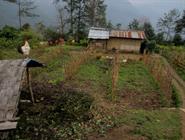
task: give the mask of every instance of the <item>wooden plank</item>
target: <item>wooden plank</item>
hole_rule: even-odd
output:
[[[20,95],[20,91],[22,76],[25,70],[25,66],[23,66],[23,64],[24,60],[3,60],[1,61],[0,62],[0,123],[0,130],[6,130],[15,129],[17,125],[17,120],[18,119],[14,118],[16,114]]]
[[[3,122],[5,123],[0,123],[0,131],[8,130],[15,129],[16,129],[17,125],[17,122]]]
[[[0,120],[0,123],[9,122],[14,122],[19,120],[21,118],[17,117],[16,118],[8,119]]]

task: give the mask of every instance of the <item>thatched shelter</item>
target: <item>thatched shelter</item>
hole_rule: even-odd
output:
[[[7,135],[7,131],[10,130],[15,129],[17,125],[17,120],[16,116],[18,111],[18,107],[20,95],[20,91],[22,87],[22,82],[23,78],[30,67],[41,67],[44,65],[36,61],[29,59],[21,60],[23,59],[19,59],[17,60],[1,60],[0,63],[0,139],[6,139]],[[27,76],[29,76],[28,74],[27,72]]]

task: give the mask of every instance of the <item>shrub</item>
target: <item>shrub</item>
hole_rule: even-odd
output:
[[[28,139],[28,138],[37,140],[44,139],[52,139],[56,140],[61,139],[74,139],[70,137],[77,136],[80,132],[82,135],[81,124],[85,123],[90,120],[92,116],[90,112],[91,107],[93,102],[93,98],[89,95],[88,94],[80,93],[76,91],[69,90],[65,90],[66,93],[61,92],[51,88],[46,88],[47,93],[44,92],[43,91],[44,89],[38,92],[43,92],[43,93],[40,94],[38,93],[37,96],[44,97],[44,100],[34,106],[26,106],[25,104],[21,104],[20,107],[20,113],[22,110],[21,118],[19,121],[17,131],[16,129],[16,134],[19,139]],[[43,88],[44,87],[40,86],[38,88],[39,90]],[[15,133],[14,136],[15,138]]]
[[[87,46],[88,44],[88,39],[85,38],[81,40],[80,41],[79,45],[82,46]]]
[[[11,40],[13,39],[0,38],[0,47],[3,48],[15,48],[19,46],[23,45],[23,41],[19,40],[21,39],[17,39]]]
[[[150,41],[148,41],[147,46],[148,46],[148,50],[150,53],[154,52],[154,51],[156,47],[156,41],[154,40]]]
[[[175,34],[173,41],[174,45],[177,46],[183,45],[183,43],[182,38],[180,34]]]
[[[0,38],[13,39],[19,38],[18,37],[18,36],[20,32],[19,30],[13,27],[7,26],[8,25],[4,26],[0,33]]]
[[[56,104],[56,106],[57,106],[55,111],[61,115],[61,121],[64,122],[71,122],[78,121],[89,120],[90,109],[92,105],[93,100],[89,95],[82,93],[77,93],[73,91],[72,92],[66,93],[64,93],[60,99]]]
[[[19,39],[23,41],[24,41],[25,38],[28,39],[31,46],[38,45],[41,39],[41,35],[40,37],[37,33],[30,29],[31,30],[26,30],[21,32],[19,36]]]
[[[37,45],[39,42],[41,37],[35,32],[30,28],[31,29],[23,30],[19,30],[13,27],[7,26],[5,26],[0,32],[0,47],[3,48],[1,47],[8,48],[16,48],[21,46],[24,45],[24,40],[25,38],[29,39],[29,42],[31,46]]]
[[[47,40],[56,40],[60,38],[61,36],[61,34],[49,28],[45,30],[44,35],[44,39]]]

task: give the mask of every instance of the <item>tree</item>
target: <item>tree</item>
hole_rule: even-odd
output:
[[[63,0],[55,0],[56,4],[58,4],[58,2],[63,1],[65,4],[64,9],[59,11],[62,13],[62,11],[66,10],[67,20],[66,25],[69,25],[69,34],[75,39],[79,42],[81,38],[85,36],[88,28],[93,26],[100,27],[105,27],[107,26],[106,21],[106,5],[104,4],[104,0]],[[64,20],[63,19],[63,14],[60,14],[60,19]]]
[[[86,3],[85,9],[85,13],[87,25],[89,27],[94,27],[92,26],[96,27],[94,26],[98,27],[102,27],[106,26],[106,9],[107,5],[106,7],[104,0],[88,0]]]
[[[130,22],[128,26],[130,30],[139,30],[140,28],[140,24],[138,20],[136,19],[132,19],[134,20]]]
[[[80,43],[80,40],[83,36],[85,33],[85,17],[84,19],[85,15],[85,10],[86,0],[76,0],[76,14],[75,18],[77,22],[76,23],[75,28],[76,26],[76,37],[75,37],[78,43],[79,41]]]
[[[173,44],[174,42],[175,46],[179,46],[182,45],[182,36],[181,38],[180,34],[175,34],[173,41]]]
[[[35,6],[35,4],[33,0],[4,0],[6,1],[14,3],[18,6],[18,10],[19,24],[21,30],[22,24],[22,17],[36,17],[40,15],[36,14],[35,15],[32,11],[38,6]]]
[[[119,23],[117,24],[116,25],[116,29],[119,30],[120,30],[122,25],[123,24]]]
[[[157,25],[160,32],[163,32],[166,38],[165,40],[168,41],[172,39],[172,35],[175,31],[175,28],[177,20],[179,20],[180,14],[178,10],[176,9],[174,9],[170,11],[169,12],[164,14],[164,16],[159,19]]]
[[[114,27],[111,21],[108,22],[106,27],[109,29],[113,29]]]
[[[57,8],[58,14],[59,25],[59,29],[61,34],[64,35],[64,34],[65,30],[64,32],[67,22],[68,18],[67,20],[67,15],[66,11],[64,7],[59,7],[61,8]]]
[[[184,32],[185,34],[185,11],[184,9],[182,17],[178,20],[177,20],[176,24],[177,23],[176,27],[176,31],[177,33]]]
[[[148,40],[154,40],[155,38],[155,33],[154,29],[151,24],[150,22],[145,22],[143,26],[144,27],[142,27],[145,32],[145,34]]]
[[[161,32],[157,34],[155,39],[158,44],[163,44],[164,42],[164,33]]]

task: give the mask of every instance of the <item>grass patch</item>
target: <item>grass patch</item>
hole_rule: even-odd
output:
[[[0,51],[0,60],[7,59],[18,59],[22,58],[20,54],[17,52],[17,49],[9,49],[1,48]]]
[[[142,62],[130,62],[130,63],[123,65],[120,70],[119,77],[118,85],[119,89],[127,89],[134,90],[139,92],[146,93],[150,92],[155,91],[159,92],[159,86],[155,80],[147,69]]]
[[[109,88],[111,83],[110,70],[110,68],[107,62],[103,60],[98,60],[92,59],[94,60],[90,60],[85,64],[84,64],[81,66],[77,75],[77,79],[78,79],[80,83],[90,82],[94,88],[101,87],[101,86]]]
[[[161,110],[150,111],[142,110],[128,110],[123,116],[119,117],[116,119],[116,123],[119,125],[127,125],[133,127],[133,130],[129,133],[136,135],[144,136],[151,140],[160,140],[165,139],[176,140],[180,140],[181,138],[181,121],[180,114],[178,110],[173,111]]]

